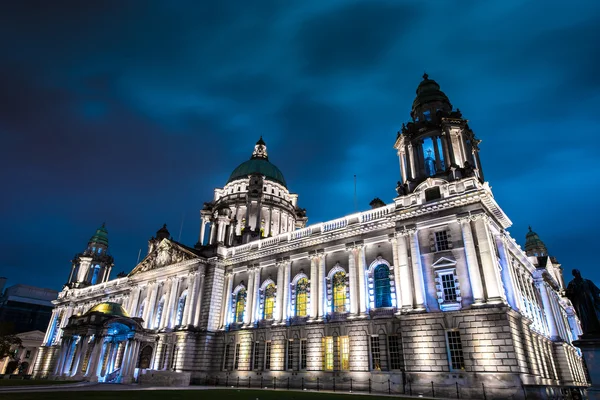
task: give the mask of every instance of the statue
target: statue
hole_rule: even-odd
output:
[[[566,295],[572,303],[576,312],[580,319],[584,335],[600,335],[600,289],[590,280],[582,278],[579,270],[573,269],[572,273],[575,278],[570,281],[566,290]]]

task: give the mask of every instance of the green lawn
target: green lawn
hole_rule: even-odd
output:
[[[78,391],[35,393],[1,393],[2,398],[9,400],[66,400],[110,400],[114,399],[141,400],[198,400],[203,399],[210,400],[214,399],[225,400],[278,400],[282,399],[291,400],[381,400],[389,400],[391,397],[345,394],[319,393],[310,392],[245,390],[215,389],[217,390],[201,390],[137,391],[130,390],[126,391]]]
[[[23,379],[0,379],[0,387],[15,386],[20,386],[43,385],[55,385],[75,383],[79,381],[68,381],[46,380],[39,380],[31,379],[27,380]]]

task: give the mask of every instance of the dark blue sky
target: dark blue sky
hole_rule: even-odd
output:
[[[177,240],[183,218],[181,241],[193,246],[197,239],[199,211],[237,165],[248,158],[260,134],[268,145],[270,160],[283,171],[290,189],[299,194],[299,205],[307,209],[310,224],[336,218],[353,211],[353,174],[358,176],[358,207],[364,210],[375,196],[391,202],[399,175],[398,159],[392,146],[401,124],[408,121],[415,90],[424,71],[439,83],[455,107],[459,107],[480,140],[482,165],[498,202],[514,223],[510,233],[522,243],[530,224],[567,270],[580,267],[585,277],[600,281],[595,255],[600,219],[597,211],[600,119],[600,2],[590,1],[405,1],[345,0],[228,2],[224,1],[94,1],[6,1],[0,11],[0,115],[2,195],[0,199],[0,274],[9,278],[9,284],[23,283],[59,289],[68,277],[72,255],[82,250],[97,227],[106,220],[111,251],[117,262],[112,274],[133,269],[140,247],[144,254],[148,240],[165,221]]]

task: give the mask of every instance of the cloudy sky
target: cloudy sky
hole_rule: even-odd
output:
[[[401,1],[353,0],[279,1],[104,1],[90,2],[74,1],[11,1],[0,6],[0,138],[2,195],[0,199],[0,274],[9,278],[9,284],[23,283],[58,289],[67,281],[72,256],[83,249],[96,228],[106,221],[116,265],[112,274],[133,269],[139,250],[163,223],[167,223],[174,238],[193,246],[197,239],[199,211],[237,165],[248,158],[260,134],[268,145],[270,160],[282,170],[292,191],[300,194],[299,205],[307,209],[310,224],[353,213],[353,175],[357,174],[358,206],[364,210],[375,196],[391,203],[399,169],[393,145],[399,127],[407,121],[417,86],[425,70],[463,113],[480,140],[482,165],[498,202],[514,223],[510,233],[522,243],[530,224],[566,269],[580,268],[585,276],[600,282],[595,256],[600,218],[597,210],[600,119],[600,3],[595,1]]]

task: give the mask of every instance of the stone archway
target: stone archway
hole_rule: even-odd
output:
[[[137,364],[137,368],[142,369],[149,369],[151,365],[151,361],[153,350],[152,346],[148,345],[147,345],[141,350]]]

